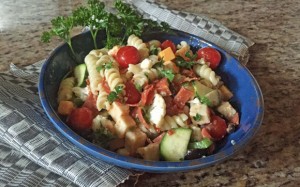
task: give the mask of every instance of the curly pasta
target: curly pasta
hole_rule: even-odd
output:
[[[58,93],[58,97],[57,101],[59,102],[65,100],[63,101],[71,100],[73,96],[73,92],[72,89],[75,85],[75,77],[71,77],[64,79],[60,84]]]
[[[105,69],[104,74],[107,82],[110,88],[110,90],[114,90],[117,86],[121,86],[125,87],[124,82],[123,84],[123,80],[120,74],[118,67],[114,66],[113,66],[109,69]]]
[[[103,109],[107,109],[109,105],[108,101],[107,100],[108,93],[105,91],[102,85],[103,84],[99,84],[99,92],[96,102],[96,106],[98,110],[99,111]]]
[[[171,116],[166,115],[164,118],[163,124],[162,122],[159,126],[156,127],[159,128],[163,131],[165,131],[173,128],[184,127],[188,127],[186,123],[187,119],[188,121],[188,116],[186,114],[182,113],[182,114]]]
[[[146,45],[140,38],[133,34],[131,35],[130,35],[127,41],[127,43],[129,46],[133,46],[138,49],[139,53],[141,57],[141,59],[144,59],[148,57],[149,55],[149,50]]]
[[[215,86],[219,83],[220,79],[220,77],[216,75],[214,71],[208,66],[206,64],[202,65],[198,65],[198,64],[193,67],[195,73],[201,77],[208,80]]]
[[[106,64],[112,63],[111,64],[112,66],[117,67],[118,67],[118,63],[116,62],[112,56],[108,55],[104,55],[100,57],[99,60],[98,59],[96,63],[97,67],[100,67]],[[99,72],[102,77],[104,77],[105,76],[104,71],[105,73],[105,68],[102,68]]]
[[[158,77],[158,71],[156,69],[152,68],[150,69],[146,69],[135,74],[134,73],[133,79],[134,83],[138,84],[138,85],[142,86],[146,85],[149,81],[152,81]]]
[[[90,53],[90,54],[87,55],[84,60],[87,67],[87,71],[89,75],[89,79],[91,92],[95,95],[97,95],[99,90],[98,89],[98,85],[101,81],[103,77],[101,75],[97,70],[97,63],[95,63],[99,60],[99,56],[95,56],[95,55]]]

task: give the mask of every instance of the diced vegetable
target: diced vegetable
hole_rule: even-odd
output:
[[[221,101],[221,97],[219,92],[218,90],[214,90],[210,92],[205,95],[205,96],[210,102],[207,104],[211,107],[214,107],[219,105]]]
[[[201,97],[206,95],[208,93],[214,90],[202,84],[198,81],[194,81],[193,84],[195,91],[196,95]]]
[[[204,138],[200,141],[192,142],[188,144],[188,149],[205,149],[209,147],[213,144],[213,141],[208,138]]]
[[[85,63],[77,65],[74,69],[74,75],[76,79],[77,85],[77,86],[82,87],[84,87],[86,84],[85,80],[87,73],[87,68]]]
[[[189,143],[192,132],[192,130],[187,128],[176,128],[178,129],[174,129],[168,130],[171,132],[166,133],[163,138],[160,145],[160,153],[164,160],[169,161],[179,161],[183,160],[185,155],[187,151],[188,143]]]

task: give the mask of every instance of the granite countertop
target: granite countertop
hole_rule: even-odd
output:
[[[252,141],[243,150],[227,161],[204,169],[183,173],[161,174],[145,174],[139,178],[137,186],[300,186],[300,73],[300,8],[298,0],[251,1],[233,0],[188,0],[184,1],[174,0],[158,0],[171,8],[206,15],[219,21],[229,28],[251,39],[256,43],[250,50],[251,55],[247,66],[257,80],[263,92],[265,104],[265,114],[262,126]],[[65,15],[85,1],[81,0],[68,1],[64,0],[47,0],[43,1],[35,0],[21,0],[17,1],[1,0],[0,5],[0,71],[8,70],[10,62],[20,66],[25,66],[46,58],[49,53],[61,42],[55,39],[49,44],[41,44],[40,39],[40,34],[50,26],[50,20],[58,15]],[[133,178],[120,186],[131,186],[134,180]]]

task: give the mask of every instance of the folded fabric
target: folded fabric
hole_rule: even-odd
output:
[[[45,114],[41,106],[37,92],[37,86],[39,74],[43,61],[42,61],[20,70],[12,64],[9,72],[0,73],[0,182],[0,186],[78,186],[116,186],[125,181],[129,176],[139,174],[138,172],[125,169],[106,163],[87,154],[72,144],[55,129]],[[172,27],[201,37],[223,48],[245,64],[248,59],[248,49],[254,42],[226,28],[219,23],[204,16],[196,15],[178,11],[170,10],[163,5],[159,5],[152,1],[128,0],[127,2],[131,4],[146,17],[155,20],[168,22]]]

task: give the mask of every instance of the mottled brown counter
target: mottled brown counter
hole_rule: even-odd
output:
[[[237,0],[190,0],[182,1],[160,0],[160,2],[172,8],[205,15],[218,20],[231,29],[251,39],[256,43],[250,50],[251,56],[247,66],[257,80],[263,92],[265,104],[265,115],[263,123],[257,135],[245,149],[230,159],[220,164],[203,169],[184,173],[162,174],[145,174],[139,178],[137,186],[300,186],[300,50],[300,5],[298,0],[249,1]],[[0,0],[0,70],[8,70],[10,62],[20,66],[25,66],[46,58],[49,53],[61,42],[55,39],[49,44],[41,44],[40,39],[40,34],[50,26],[50,20],[58,15],[64,15],[85,1],[49,0],[42,1],[36,0],[22,0],[16,1]],[[131,179],[120,186],[131,186],[134,179]]]

